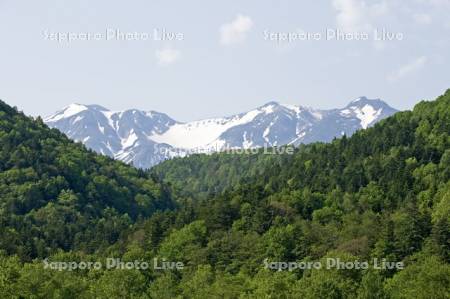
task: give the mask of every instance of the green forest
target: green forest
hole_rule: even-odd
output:
[[[435,100],[418,103],[412,111],[399,112],[369,128],[327,143],[317,143],[296,147],[293,154],[269,154],[265,153],[196,155],[169,160],[147,171],[141,170],[98,154],[71,140],[55,129],[48,128],[41,119],[29,117],[0,101],[0,298],[364,298],[450,298],[450,90]],[[280,265],[325,265],[329,259],[338,259],[347,265],[355,261],[385,261],[388,266],[345,269],[336,267],[284,268]],[[111,258],[127,263],[148,263],[151,267],[105,268]],[[65,269],[61,266],[71,263],[91,266]],[[402,264],[402,268],[391,267],[394,263]]]

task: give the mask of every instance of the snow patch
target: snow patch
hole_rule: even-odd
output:
[[[84,118],[80,116],[78,116],[73,120],[72,124],[74,124],[82,120]]]
[[[378,118],[382,111],[382,109],[377,110],[373,108],[373,106],[366,104],[363,108],[359,108],[355,106],[351,107],[355,113],[357,118],[360,120],[361,127],[365,129]]]
[[[78,104],[71,104],[62,110],[51,116],[48,117],[43,121],[48,122],[55,122],[62,119],[67,118],[68,118],[88,109],[86,106]]]
[[[310,109],[309,111],[314,117],[315,118],[319,120],[321,120],[323,118],[323,114],[319,111],[318,110],[314,110]]]
[[[137,139],[138,141],[138,137],[135,133],[133,128],[130,133],[126,139],[123,139],[121,140],[122,148],[127,148],[131,146],[133,146]]]
[[[341,111],[340,114],[340,115],[345,116],[349,116],[351,113],[352,112],[348,109],[345,109]]]
[[[266,114],[270,114],[274,112],[275,105],[267,105],[269,106],[265,106],[260,109]]]
[[[270,131],[275,122],[273,120],[264,131],[263,133],[263,137],[265,141],[269,144],[270,142],[268,137],[270,133]]]
[[[242,147],[246,149],[251,148],[253,145],[253,143],[250,137],[249,139],[247,136],[247,132],[248,131],[244,132],[243,139],[244,140],[242,144]]]
[[[151,140],[159,143],[165,143],[177,148],[192,149],[206,147],[220,137],[221,134],[232,127],[248,123],[254,120],[255,117],[262,112],[257,110],[252,110],[252,111],[230,118],[226,118],[208,119],[181,124],[176,124],[170,127],[168,130],[161,134],[155,134],[149,137]]]
[[[105,127],[101,126],[99,122],[98,124],[97,122],[98,128],[103,135],[105,131]]]
[[[293,105],[289,104],[279,104],[282,106],[288,109],[289,110],[293,111],[297,114],[299,114],[302,110],[300,106]]]

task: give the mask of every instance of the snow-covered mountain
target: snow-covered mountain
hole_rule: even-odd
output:
[[[97,105],[73,104],[43,120],[50,126],[58,129],[74,140],[83,142],[86,146],[96,151],[142,168],[148,168],[166,159],[191,153],[208,153],[231,148],[244,148],[269,147],[290,144],[310,143],[317,141],[326,142],[344,134],[349,136],[359,129],[368,127],[380,120],[398,112],[379,99],[373,100],[362,97],[353,101],[343,109],[322,110],[270,102],[256,109],[230,117],[206,119],[184,123],[178,122],[163,113],[152,111],[146,112],[135,109],[115,112]]]

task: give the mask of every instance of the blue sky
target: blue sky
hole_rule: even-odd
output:
[[[45,116],[71,103],[99,104],[114,110],[133,108],[161,111],[180,121],[227,115],[252,109],[272,100],[285,103],[324,108],[342,107],[355,98],[363,95],[373,98],[380,98],[399,109],[408,109],[422,99],[433,99],[450,86],[450,19],[450,0],[392,0],[272,1],[264,0],[232,1],[113,1],[38,1],[0,0],[0,99],[17,106],[28,114]],[[333,32],[345,32],[354,38],[365,34],[369,37],[364,40],[327,40],[326,31]],[[390,33],[384,36],[393,40],[376,41],[374,31]],[[163,29],[171,37],[176,40],[159,41]],[[276,41],[284,34],[290,34],[298,40]],[[72,41],[64,40],[64,33],[71,33]],[[322,34],[317,40],[305,38],[315,34]],[[115,36],[116,29],[129,37]],[[58,33],[61,41],[54,40]]]

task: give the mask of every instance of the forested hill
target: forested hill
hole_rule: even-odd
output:
[[[169,184],[183,196],[202,198],[245,184],[263,183],[266,191],[281,191],[281,189],[297,189],[307,187],[314,191],[328,191],[338,188],[344,191],[353,192],[373,181],[377,181],[386,187],[406,175],[405,168],[412,169],[417,165],[430,163],[439,164],[442,157],[449,148],[450,114],[450,90],[435,101],[419,103],[413,111],[400,112],[368,129],[359,131],[350,138],[345,137],[326,144],[318,143],[296,148],[294,155],[273,155],[274,150],[270,149],[266,151],[260,150],[260,154],[230,154],[194,155],[185,159],[178,158],[167,161],[153,168],[152,172]],[[391,186],[392,199],[401,196]],[[403,194],[409,188],[401,187]],[[409,179],[409,186],[414,182]]]
[[[328,144],[319,143],[298,147],[293,155],[248,155],[228,154],[200,155],[166,162],[154,169],[150,177],[160,176],[176,195],[177,209],[153,212],[156,208],[164,208],[163,191],[143,173],[89,152],[53,131],[46,129],[41,121],[33,122],[7,107],[3,108],[1,129],[2,154],[1,193],[1,248],[7,251],[0,255],[0,297],[73,298],[355,298],[427,298],[448,299],[450,291],[450,90],[434,101],[419,103],[413,111],[397,113],[369,129],[357,132],[352,137],[335,140]],[[150,265],[155,258],[184,263],[183,270],[163,270],[157,269],[52,271],[44,268],[40,259],[25,263],[15,256],[43,256],[39,250],[43,247],[64,249],[49,257],[49,261],[98,260],[113,257],[128,261],[147,261]],[[340,269],[332,268],[284,270],[268,269],[267,262],[326,262],[327,258],[348,262],[382,260],[404,263],[404,269]],[[64,187],[46,188],[61,175]],[[104,249],[88,255],[93,247]],[[66,238],[75,241],[66,246]],[[122,185],[130,191],[120,192]],[[138,207],[150,205],[147,211]],[[129,225],[137,216],[138,222]],[[116,244],[104,248],[117,239]],[[30,203],[42,203],[34,207]]]
[[[195,202],[180,215],[186,222],[186,227],[169,235],[168,240],[181,237],[196,226],[203,227],[207,233],[196,246],[208,257],[198,263],[198,255],[187,254],[182,257],[184,261],[203,264],[203,268],[184,275],[181,281],[174,281],[171,286],[182,294],[202,293],[206,296],[237,296],[243,292],[254,298],[269,296],[276,298],[448,298],[450,292],[450,90],[434,101],[418,103],[413,111],[398,113],[369,129],[359,131],[350,138],[338,139],[329,144],[316,143],[298,148],[293,155],[241,155],[217,154],[209,156],[201,155],[168,161],[156,167],[153,172],[172,185],[180,199],[190,198]],[[337,256],[345,260],[368,260],[375,258],[405,262],[406,269],[399,271],[335,271],[322,270],[293,273],[265,271],[261,265],[265,257],[270,261],[311,261]],[[199,281],[212,286],[189,292],[182,287]],[[163,276],[153,284],[153,291],[162,285],[168,277]],[[161,246],[168,246],[167,241],[163,241]]]
[[[92,251],[102,246],[108,246],[116,241],[120,234],[125,230],[139,217],[147,217],[157,210],[166,208],[171,206],[170,198],[162,185],[154,181],[141,171],[97,154],[70,140],[56,129],[49,129],[40,119],[33,120],[0,101],[0,250],[4,250],[8,253],[16,253],[25,259],[45,256],[57,249]]]

